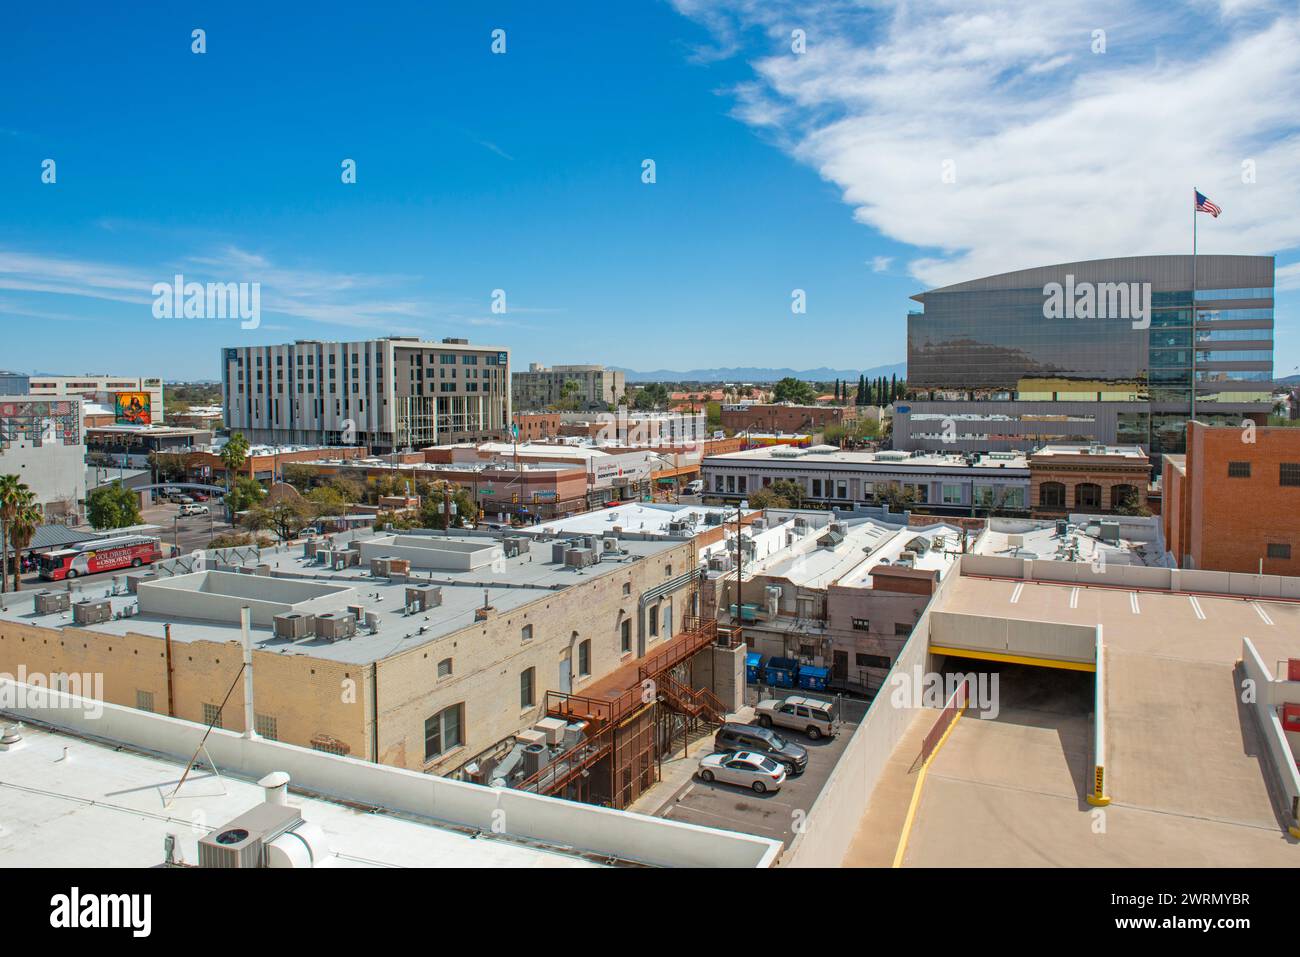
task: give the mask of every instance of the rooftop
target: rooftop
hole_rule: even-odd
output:
[[[172,641],[240,641],[239,608],[253,606],[252,637],[255,649],[308,656],[362,665],[441,638],[473,624],[486,601],[493,615],[508,612],[570,586],[606,574],[680,544],[671,540],[620,540],[617,552],[602,552],[597,563],[580,569],[553,562],[550,543],[534,542],[532,549],[507,557],[499,540],[487,536],[383,535],[357,531],[325,538],[340,551],[355,539],[360,563],[334,570],[305,555],[306,548],[229,549],[229,566],[213,562],[208,570],[164,576],[140,585],[135,596],[124,587],[126,575],[74,583],[74,601],[108,599],[114,616],[109,620],[75,627],[109,635],[139,634],[161,638],[170,623]],[[354,636],[331,641],[321,637],[279,638],[273,634],[273,615],[343,613],[355,605],[363,611]],[[33,590],[4,596],[0,619],[49,628],[73,625],[72,612],[36,613]],[[408,614],[406,588],[418,585],[441,586],[441,604]],[[371,576],[371,559],[391,556],[410,560],[410,578]],[[233,569],[266,565],[266,575],[240,575]],[[360,624],[372,613],[378,628],[374,632]]]
[[[727,521],[735,522],[735,508],[691,505],[636,503],[622,503],[613,507],[578,514],[545,522],[519,530],[526,535],[548,535],[560,533],[599,535],[610,532],[616,525],[625,532],[685,539]]]
[[[704,462],[715,466],[761,462],[766,464],[797,460],[800,467],[811,468],[833,465],[911,469],[953,468],[963,470],[1028,469],[1028,460],[1022,452],[988,453],[976,455],[950,454],[923,452],[883,451],[877,452],[841,450],[831,446],[819,446],[808,449],[779,445],[708,456]]]
[[[315,867],[584,867],[608,865],[763,867],[774,864],[781,846],[772,840],[510,790],[481,786],[298,747],[71,695],[42,692],[0,676],[0,706],[11,720],[22,720],[20,745],[0,752],[0,866],[152,867],[164,862],[164,839],[174,837],[177,863],[196,864],[198,840],[257,807],[269,796],[257,782],[275,771],[289,775],[287,801],[317,833],[302,833],[316,854]],[[202,741],[202,760],[178,789],[183,770]]]

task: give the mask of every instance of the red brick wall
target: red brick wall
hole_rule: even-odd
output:
[[[1253,444],[1243,441],[1243,429],[1230,427],[1210,428],[1198,422],[1188,426],[1186,487],[1182,494],[1183,530],[1186,546],[1196,568],[1257,573],[1262,559],[1264,574],[1300,576],[1300,487],[1279,485],[1281,463],[1300,463],[1300,429],[1281,427],[1256,427]],[[1266,558],[1268,543],[1291,544],[1292,556],[1289,560]],[[1228,478],[1228,462],[1250,462],[1250,478]]]

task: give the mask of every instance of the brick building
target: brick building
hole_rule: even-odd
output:
[[[1188,423],[1186,456],[1166,455],[1163,461],[1163,522],[1166,545],[1179,567],[1288,576],[1300,576],[1300,429],[1285,427],[1211,427],[1195,421]]]
[[[1063,516],[1071,512],[1111,513],[1119,509],[1136,510],[1147,507],[1147,489],[1150,479],[1150,461],[1139,446],[1063,445],[1048,445],[1029,456],[1031,479],[1031,508],[1035,516]]]
[[[844,425],[859,418],[859,409],[855,406],[815,406],[784,404],[748,404],[724,405],[721,410],[722,427],[730,432],[753,431],[790,433],[817,432],[833,425]]]
[[[522,411],[513,413],[512,422],[518,433],[513,438],[520,442],[538,441],[552,438],[560,435],[561,423],[561,415],[557,412]]]

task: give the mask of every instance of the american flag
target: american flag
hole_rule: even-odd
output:
[[[1215,219],[1219,216],[1222,209],[1212,202],[1203,194],[1198,191],[1194,190],[1195,198],[1195,211],[1210,213]]]

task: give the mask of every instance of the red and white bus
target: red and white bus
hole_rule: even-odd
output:
[[[73,547],[45,553],[40,556],[39,577],[46,580],[62,580],[95,573],[151,564],[162,557],[159,539],[145,536],[124,536],[122,537],[91,541]]]

